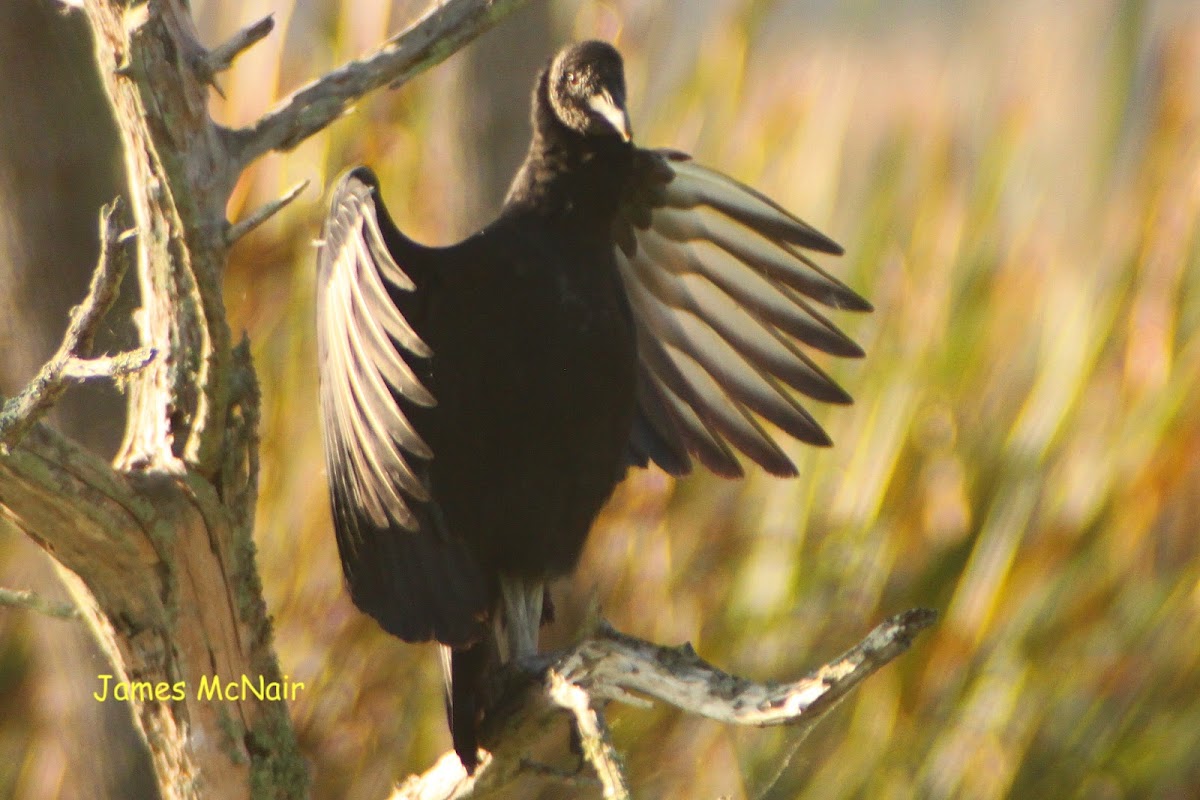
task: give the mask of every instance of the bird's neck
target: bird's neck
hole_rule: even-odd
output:
[[[551,110],[546,91],[546,77],[544,72],[536,85],[533,106],[533,135],[529,151],[509,191],[505,206],[570,218],[608,228],[616,212],[626,185],[632,164],[634,147],[614,136],[584,136],[565,127]]]

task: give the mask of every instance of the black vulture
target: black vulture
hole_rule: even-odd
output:
[[[365,166],[349,171],[336,186],[318,257],[317,312],[321,413],[335,529],[345,579],[354,603],[390,633],[410,642],[437,640],[451,652],[449,712],[455,749],[468,771],[474,770],[483,676],[496,661],[536,652],[546,581],[572,571],[594,518],[629,467],[655,464],[672,475],[687,474],[696,460],[722,476],[741,476],[738,452],[775,475],[796,475],[795,467],[763,422],[801,441],[826,447],[830,440],[793,393],[833,404],[851,400],[806,354],[805,347],[854,358],[863,352],[813,306],[868,311],[871,305],[812,261],[806,251],[840,255],[841,247],[758,192],[676,153],[632,144],[622,59],[608,43],[589,41],[563,48],[537,77],[532,100],[533,141],[495,222],[452,247],[426,247],[400,233],[383,204],[375,174]]]

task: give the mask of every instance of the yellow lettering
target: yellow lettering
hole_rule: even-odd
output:
[[[260,701],[264,700],[264,679],[260,674],[257,679],[257,684],[248,676],[244,674],[241,677],[242,694],[245,699],[251,696]]]
[[[218,699],[225,700],[220,681],[216,676],[202,676],[197,693],[197,699],[205,701],[211,701],[215,695]]]
[[[97,676],[102,682],[102,686],[100,692],[94,692],[93,696],[97,702],[102,702],[106,701],[108,693],[108,686],[113,676],[109,674],[102,674]]]

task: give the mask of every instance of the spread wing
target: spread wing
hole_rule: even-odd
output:
[[[479,569],[460,541],[442,529],[428,478],[428,461],[434,456],[425,438],[412,421],[435,406],[435,400],[424,384],[432,353],[399,309],[395,300],[420,290],[400,264],[433,253],[411,242],[394,227],[379,197],[377,180],[368,168],[348,172],[335,189],[318,256],[317,319],[321,415],[334,521],[344,574],[354,602],[390,632],[408,641],[436,639],[448,644],[464,644],[477,638],[486,600]]]
[[[827,447],[831,440],[796,398],[793,390],[819,401],[844,404],[852,400],[805,352],[806,347],[844,357],[860,357],[863,351],[818,311],[813,302],[841,310],[870,311],[870,304],[811,260],[805,250],[838,255],[843,250],[835,243],[754,190],[671,151],[638,150],[633,179],[616,222],[617,260],[635,320],[639,358],[638,412],[630,443],[629,462],[645,467],[652,460],[673,475],[690,472],[692,455],[720,475],[741,476],[737,450],[775,475],[796,475],[795,466],[760,422],[760,417],[801,441]]]

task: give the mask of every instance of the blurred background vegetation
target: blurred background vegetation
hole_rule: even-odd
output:
[[[634,130],[641,144],[676,147],[763,190],[844,244],[847,256],[825,264],[876,303],[874,315],[838,319],[869,351],[865,362],[828,365],[859,401],[852,408],[818,410],[837,446],[821,453],[794,447],[802,479],[631,476],[601,517],[578,572],[555,589],[561,620],[544,638],[560,645],[592,602],[621,629],[668,644],[690,640],[710,662],[757,679],[793,679],[851,644],[885,616],[918,604],[943,610],[943,621],[908,654],[873,678],[802,745],[786,730],[739,730],[662,710],[616,709],[609,718],[640,798],[1193,797],[1200,795],[1200,245],[1200,10],[1187,1],[880,0],[538,1],[451,61],[397,91],[368,98],[352,116],[288,154],[269,157],[245,175],[229,208],[234,220],[305,177],[317,188],[235,248],[225,284],[233,328],[248,333],[263,386],[262,477],[256,541],[283,672],[309,687],[290,708],[321,798],[383,798],[394,781],[426,767],[448,746],[434,649],[392,641],[352,607],[343,591],[329,520],[316,411],[312,241],[318,234],[327,185],[348,165],[372,163],[399,224],[423,242],[449,242],[490,219],[527,142],[527,94],[535,68],[566,39],[613,38],[626,55]],[[52,98],[0,152],[0,250],[6,257],[0,329],[5,393],[27,378],[65,323],[65,308],[23,327],[13,320],[47,307],[46,276],[64,269],[65,305],[81,295],[94,254],[94,212],[117,187],[107,124],[92,105],[87,126],[63,119],[94,101],[83,28],[39,0],[7,0],[0,15],[0,101],[7,110]],[[0,609],[0,798],[141,796],[135,747],[87,696],[104,664],[67,623]],[[372,47],[420,13],[422,0],[192,0],[203,41],[214,43],[267,12],[276,14],[277,33],[239,60],[212,103],[218,121],[242,125],[296,86]],[[73,258],[35,252],[22,226],[47,227],[14,211],[53,191],[74,217],[55,211],[54,241],[82,229]],[[44,555],[0,527],[0,580],[19,589],[53,580]],[[77,43],[51,66],[36,48],[23,68],[13,44],[48,31]],[[70,56],[78,61],[57,96],[41,86]],[[563,786],[530,782],[518,796],[563,797]],[[79,164],[54,151],[82,141],[97,148]],[[32,174],[21,144],[53,162]],[[542,755],[566,763],[564,734]],[[58,416],[67,428],[88,419],[79,407]],[[108,189],[81,193],[86,168]],[[63,658],[68,638],[84,655]]]

